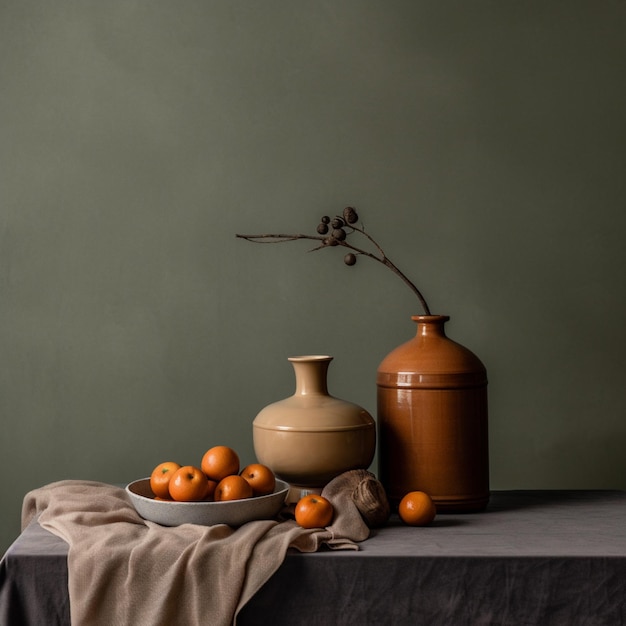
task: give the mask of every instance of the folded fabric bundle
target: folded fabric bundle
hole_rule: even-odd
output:
[[[100,482],[71,480],[56,482],[30,492],[25,496],[22,511],[22,529],[33,520],[68,543],[68,581],[72,624],[112,626],[183,626],[232,624],[241,608],[281,565],[289,548],[311,553],[325,547],[332,549],[358,549],[358,543],[368,538],[371,529],[387,520],[389,509],[384,490],[374,476],[365,470],[351,470],[332,480],[321,493],[335,506],[335,516],[331,525],[324,529],[302,529],[291,517],[291,510],[287,507],[277,520],[252,521],[236,529],[224,525],[204,526],[185,524],[175,527],[165,527],[143,519],[137,513],[124,489]]]

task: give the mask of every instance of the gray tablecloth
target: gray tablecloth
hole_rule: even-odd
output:
[[[626,491],[516,491],[494,493],[486,513],[441,515],[427,528],[407,528],[394,516],[388,525],[362,544],[359,552],[321,552],[309,554],[290,553],[284,563],[241,613],[237,625],[256,624],[328,624],[459,625],[497,624],[514,626],[542,624],[619,626],[626,623]],[[33,523],[24,531],[0,561],[0,624],[4,626],[69,624],[66,544]]]

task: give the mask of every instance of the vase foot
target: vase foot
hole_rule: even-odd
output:
[[[295,485],[291,485],[286,499],[286,504],[296,503],[303,497],[310,494],[321,494],[323,487],[304,487]]]

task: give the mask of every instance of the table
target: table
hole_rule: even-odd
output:
[[[241,612],[237,626],[256,624],[363,625],[480,625],[626,625],[626,491],[499,491],[493,493],[487,511],[476,514],[440,514],[429,528],[407,528],[394,515],[387,526],[375,532],[357,551],[322,551],[311,554],[289,553],[282,566]],[[44,625],[69,624],[69,603],[67,595],[67,545],[34,522],[19,536],[0,562],[0,625]]]

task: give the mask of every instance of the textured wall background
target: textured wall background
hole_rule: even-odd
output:
[[[261,246],[234,239],[235,232],[313,231],[320,216],[353,204],[360,210],[367,229],[424,292],[434,312],[449,314],[448,335],[478,353],[489,375],[492,488],[626,488],[626,294],[624,285],[626,214],[626,83],[626,3],[618,0],[568,2],[424,1],[406,0],[74,1],[0,1],[0,453],[4,470],[0,519],[0,547],[3,551],[18,533],[23,493],[55,479],[81,478],[123,483],[147,474],[156,463],[172,458],[192,463],[215,442],[236,446],[245,462],[253,458],[251,423],[259,408],[294,391],[288,356],[310,352],[334,354],[329,381],[331,392],[375,411],[375,369],[384,355],[415,332],[409,316],[419,312],[417,300],[389,270],[365,260],[348,269],[333,249],[309,255],[306,242]]]

